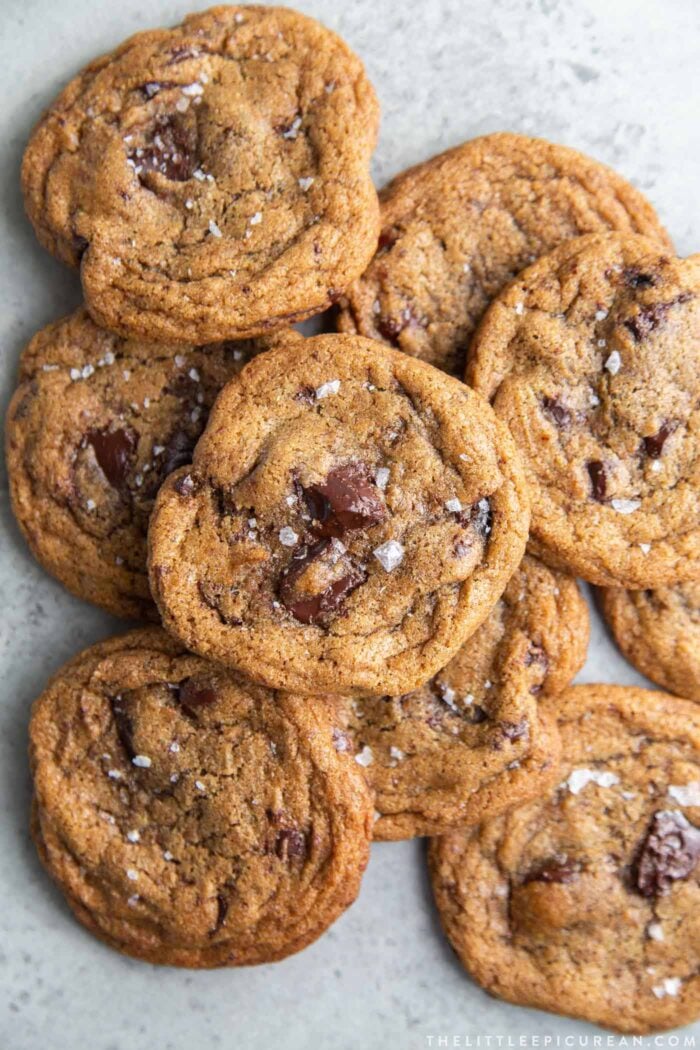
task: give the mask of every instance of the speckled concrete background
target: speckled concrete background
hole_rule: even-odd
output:
[[[103,948],[78,927],[38,866],[26,833],[29,787],[25,756],[28,707],[50,673],[78,649],[120,627],[116,622],[72,598],[33,564],[12,523],[3,477],[0,541],[0,665],[3,696],[0,702],[0,1047],[4,1050],[204,1050],[208,1048],[425,1048],[448,1036],[450,1045],[466,1046],[468,1037],[594,1036],[592,1027],[500,1004],[469,983],[450,955],[432,913],[420,842],[376,846],[359,901],[319,943],[285,963],[253,970],[188,974],[131,962]],[[479,133],[510,128],[574,145],[616,166],[652,198],[683,254],[700,249],[697,191],[700,184],[700,0],[401,0],[299,0],[299,6],[341,33],[364,59],[383,106],[382,130],[374,170],[378,185],[405,166]],[[78,305],[78,279],[41,251],[23,217],[18,184],[19,159],[31,126],[58,89],[85,61],[141,28],[176,21],[193,6],[189,0],[4,0],[0,5],[0,200],[0,307],[3,407],[13,386],[18,350],[38,327]],[[597,620],[583,680],[640,681],[613,649]]]

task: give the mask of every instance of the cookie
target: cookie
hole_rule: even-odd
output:
[[[189,653],[159,628],[146,628],[91,647],[61,669],[32,708],[30,747],[35,793],[33,831],[40,858],[61,889],[78,919],[95,935],[122,952],[153,963],[192,967],[248,965],[281,959],[314,941],[355,898],[368,854],[372,820],[372,800],[358,766],[334,747],[331,710],[319,700],[273,693]]]
[[[96,322],[121,334],[160,341],[202,343],[257,335],[324,310],[365,267],[375,249],[379,225],[377,197],[367,169],[378,129],[378,104],[360,61],[340,39],[315,21],[284,7],[222,6],[188,17],[177,27],[139,33],[89,65],[69,83],[35,128],[24,156],[22,178],[27,213],[42,244],[65,263],[79,267],[86,303]]]
[[[566,687],[585,661],[589,631],[587,606],[574,580],[527,556],[485,622],[443,670],[414,692],[400,696],[357,699],[343,705],[343,726],[376,794],[375,807],[380,815],[374,826],[374,839],[397,839],[440,834],[452,827],[471,825],[548,790],[558,779],[558,736],[550,715],[542,719],[539,701],[544,695],[555,695]]]
[[[700,713],[695,705],[659,692],[609,685],[575,686],[548,704],[558,712],[562,744],[562,783],[547,797],[520,806],[474,830],[454,832],[431,843],[430,864],[434,892],[443,927],[462,963],[480,985],[499,998],[592,1021],[620,1031],[642,1033],[688,1023],[700,1016],[699,948],[700,860]]]
[[[6,434],[7,461],[13,509],[21,529],[36,559],[75,594],[125,618],[158,619],[148,586],[146,562],[147,523],[158,487],[171,470],[190,462],[193,449],[203,429],[209,409],[222,385],[240,371],[249,358],[273,343],[276,337],[198,347],[173,347],[120,338],[96,326],[83,308],[39,331],[22,353],[19,384],[7,413]]]
[[[497,414],[509,427],[521,451],[533,492],[532,549],[549,563],[601,586],[655,587],[700,577],[700,255],[680,261],[647,239],[593,234],[568,242],[524,271],[490,307],[473,341],[466,381],[492,402]]]
[[[404,693],[439,671],[486,617],[521,560],[528,530],[528,495],[511,437],[486,403],[462,384],[409,357],[358,336],[326,335],[283,346],[256,358],[222,390],[193,458],[193,468],[174,472],[159,492],[149,530],[150,584],[166,627],[193,650],[216,659],[269,686],[307,693]]]
[[[671,243],[649,202],[625,180],[606,166],[570,148],[516,134],[498,133],[472,140],[399,175],[380,193],[382,230],[374,259],[342,299],[339,330],[376,338],[461,377],[470,338],[490,302],[519,271],[564,241],[584,233],[610,229],[650,236],[671,251]]]
[[[601,607],[617,644],[625,656],[637,669],[663,688],[683,697],[700,702],[700,582],[695,581],[664,588],[634,591],[612,588],[602,590],[599,595]]]

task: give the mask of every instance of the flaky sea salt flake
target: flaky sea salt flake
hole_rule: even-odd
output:
[[[397,540],[390,540],[376,548],[373,552],[374,556],[380,563],[386,572],[390,572],[400,565],[404,557],[404,548]]]

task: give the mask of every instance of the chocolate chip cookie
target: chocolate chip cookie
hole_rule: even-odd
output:
[[[609,588],[600,592],[601,607],[618,645],[627,659],[645,675],[664,688],[683,697],[700,702],[700,582],[692,581],[671,587],[634,591],[629,591],[619,588]]]
[[[357,280],[343,298],[339,329],[379,339],[461,377],[470,338],[489,303],[518,272],[560,243],[578,235],[608,228],[652,237],[669,251],[672,245],[649,202],[616,172],[575,150],[517,134],[499,133],[475,139],[400,174],[380,194],[382,230],[375,255],[363,276]]]
[[[576,686],[549,703],[557,710],[562,741],[562,782],[548,797],[522,805],[472,831],[453,832],[431,844],[430,863],[434,891],[444,929],[463,964],[478,983],[500,998],[590,1020],[624,1032],[645,1032],[684,1024],[700,1016],[699,937],[700,867],[700,713],[695,705],[659,692],[616,686]]]
[[[378,127],[378,105],[361,63],[340,38],[311,19],[283,7],[223,6],[190,16],[174,28],[139,33],[88,66],[69,83],[35,128],[25,154],[21,175],[27,212],[43,245],[66,263],[79,267],[87,306],[97,322],[121,334],[167,342],[201,343],[252,336],[324,310],[365,267],[375,248],[379,225],[377,197],[367,170]]]
[[[116,949],[150,962],[192,967],[247,965],[281,959],[315,940],[355,898],[368,854],[372,820],[372,801],[359,767],[334,747],[330,708],[319,700],[272,693],[189,653],[159,628],[146,628],[91,647],[61,669],[32,708],[30,747],[35,789],[33,831],[40,856],[79,919],[90,931]]]
[[[529,524],[528,496],[512,439],[485,401],[462,384],[401,353],[357,336],[326,335],[279,347],[254,359],[221,393],[194,454],[193,467],[174,472],[159,492],[149,530],[150,584],[165,625],[192,650],[209,655],[267,685],[309,693],[397,694],[416,687],[442,667],[485,619],[521,560]]]
[[[342,704],[343,726],[376,796],[375,806],[380,815],[374,827],[374,839],[399,839],[428,834],[440,834],[451,827],[470,825],[548,790],[558,778],[558,735],[551,716],[542,717],[538,700],[545,695],[555,695],[567,686],[585,661],[589,630],[587,606],[573,578],[553,571],[531,557],[526,557],[488,618],[444,669],[416,691],[402,696],[357,699]]]
[[[593,235],[567,242],[523,272],[493,303],[474,338],[466,379],[491,402],[519,445],[533,490],[532,549],[550,563],[602,586],[655,587],[700,577],[700,255],[677,260],[645,238]]]
[[[22,353],[19,384],[8,411],[6,426],[7,461],[13,509],[21,529],[36,558],[73,593],[125,618],[158,619],[148,586],[146,562],[146,531],[154,497],[165,476],[189,461],[220,386],[239,372],[250,357],[274,344],[278,336],[198,347],[171,347],[118,337],[98,327],[83,308],[38,332]],[[285,339],[300,338],[289,332]]]

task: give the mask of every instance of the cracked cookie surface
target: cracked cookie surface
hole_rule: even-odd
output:
[[[355,898],[368,855],[373,803],[359,768],[333,747],[331,711],[322,701],[273,693],[189,653],[159,628],[147,628],[98,644],[80,654],[57,673],[32,709],[30,749],[35,791],[33,833],[40,856],[80,921],[114,948],[150,962],[192,967],[244,965],[279,960],[315,940]]]
[[[572,149],[518,134],[498,133],[473,140],[398,175],[380,194],[382,230],[376,254],[362,277],[355,282],[342,299],[339,330],[357,333],[386,342],[453,374],[462,376],[469,340],[490,302],[518,272],[568,238],[608,228],[652,237],[670,251],[672,246],[651,205],[637,190],[610,168]]]
[[[487,616],[522,558],[529,520],[528,498],[512,439],[488,405],[462,384],[405,355],[360,338],[332,334],[285,345],[255,359],[222,391],[194,454],[193,467],[174,473],[160,490],[148,532],[151,588],[166,626],[190,648],[228,664],[269,685],[309,693],[398,693],[415,687],[440,669]]]
[[[565,244],[524,271],[491,305],[473,341],[466,381],[491,402],[519,445],[533,493],[532,550],[548,562],[602,586],[655,587],[700,577],[700,255],[678,260],[647,239],[609,234],[583,237]]]
[[[121,333],[166,342],[202,343],[255,335],[324,310],[365,267],[376,245],[379,203],[367,169],[378,127],[378,105],[360,61],[338,37],[313,20],[286,8],[230,5],[190,16],[178,27],[142,32],[93,62],[69,83],[35,128],[24,157],[22,179],[27,212],[43,245],[65,262],[80,268],[86,302],[96,322]]]
[[[663,688],[683,697],[700,702],[700,581],[691,581],[671,587],[632,591],[616,588],[603,589],[600,594],[601,607],[617,644],[627,659],[640,671]]]
[[[37,559],[72,592],[122,617],[141,619],[158,619],[148,586],[146,560],[147,523],[159,485],[171,471],[189,462],[210,408],[222,385],[239,372],[251,357],[273,344],[277,336],[198,347],[186,346],[175,348],[116,336],[95,325],[83,308],[44,328],[29,343],[21,356],[19,384],[6,416],[7,460],[13,509],[21,529]]]
[[[380,815],[374,825],[374,839],[397,839],[440,834],[451,827],[471,825],[549,789],[558,777],[558,735],[551,716],[542,717],[540,699],[563,690],[585,662],[589,630],[587,607],[573,578],[551,570],[532,557],[526,557],[487,619],[444,669],[415,692],[394,697],[360,698],[342,703],[342,724],[376,795],[375,807]]]
[[[486,990],[508,1001],[572,1015],[625,1032],[646,1032],[685,1024],[700,1016],[699,939],[700,867],[700,713],[695,705],[659,692],[616,686],[575,686],[547,704],[558,714],[562,743],[562,783],[548,797],[520,806],[472,831],[453,832],[431,843],[430,865],[433,888],[443,927],[463,965]]]

